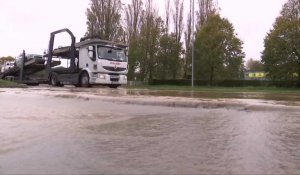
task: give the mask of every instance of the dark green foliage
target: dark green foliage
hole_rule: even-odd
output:
[[[18,84],[18,83],[12,81],[8,81],[2,80],[0,78],[0,88],[26,88],[27,86],[22,84]]]
[[[155,78],[160,78],[164,79],[177,78],[181,72],[181,56],[182,44],[178,40],[181,36],[181,30],[182,30],[180,19],[181,21],[181,11],[178,12],[178,24],[180,24],[177,34],[168,32],[168,27],[162,19],[161,17],[157,16],[157,10],[153,6],[152,0],[147,0],[145,6],[142,6],[142,1],[138,0],[132,0],[131,4],[129,4],[126,10],[127,29],[127,33],[129,44],[129,80],[150,81]]]
[[[300,23],[298,24],[294,21],[289,21],[283,18],[278,18],[275,25],[273,30],[269,33],[265,40],[265,51],[264,49],[262,60],[265,65],[265,69],[269,74],[270,78],[274,80],[294,80],[297,78],[296,73],[300,73],[300,57],[299,52],[300,44],[295,41],[298,34],[298,42],[300,42],[300,33],[292,30],[297,24],[300,28]]]
[[[142,0],[132,0],[130,4],[125,8],[126,18],[126,30],[127,40],[129,47],[129,51],[128,55],[129,59],[129,69],[128,76],[129,80],[134,80],[137,78],[136,75],[136,70],[137,70],[139,66],[138,61],[140,59],[140,55],[142,55],[142,51],[140,47],[140,29],[142,21],[144,17],[143,7],[143,3]]]
[[[121,0],[91,0],[91,5],[87,12],[87,36],[96,35],[108,40],[125,40],[129,46],[128,56],[129,58],[129,71],[128,76],[129,80],[143,81],[144,82],[154,79],[165,79],[188,78],[191,74],[191,62],[192,31],[191,10],[188,19],[186,32],[183,31],[183,0],[176,0],[168,1],[169,6],[166,10],[167,17],[164,22],[158,14],[158,9],[154,7],[153,0],[132,0],[122,12]],[[212,0],[199,0],[198,24],[198,30],[196,44],[196,68],[197,78],[201,79],[210,80],[211,85],[215,80],[234,79],[239,79],[243,70],[242,61],[244,55],[242,52],[242,43],[236,36],[232,25],[227,20],[220,17]],[[125,16],[125,22],[126,26],[124,27],[125,35],[123,35],[123,28],[121,25],[121,16]],[[173,29],[169,29],[171,18],[173,19]],[[184,33],[185,44],[182,43]],[[174,4],[171,8],[170,4]],[[125,15],[121,14],[125,11]],[[185,51],[182,47],[185,46]]]
[[[180,59],[181,49],[181,43],[176,42],[176,36],[165,33],[159,40],[159,49],[157,57],[158,59],[156,69],[156,78],[165,79],[175,79],[179,73],[181,69],[180,65],[181,65]]]
[[[209,80],[195,80],[194,82],[196,86],[209,86],[228,87],[296,87],[298,82],[294,81],[271,81],[251,80],[221,80],[215,81],[212,85]],[[178,80],[174,79],[176,80],[153,80],[148,84],[153,85],[166,85],[185,86],[190,86],[191,84],[191,80]]]
[[[284,6],[280,16],[277,18],[272,30],[268,33],[265,39],[265,49],[263,52],[262,62],[264,63],[265,67],[265,71],[269,73],[269,77],[273,80],[291,81],[298,80],[298,86],[300,86],[300,0],[289,0]]]
[[[88,8],[86,13],[87,17],[87,30],[86,35],[89,36],[97,36],[101,38],[102,39],[109,40],[122,41],[123,37],[123,29],[121,23],[121,15],[122,5],[121,0],[91,0],[90,3],[90,8]]]
[[[261,61],[257,60],[255,60],[251,58],[251,59],[247,61],[246,65],[246,69],[249,71],[264,71],[264,66]]]
[[[195,74],[196,78],[199,79],[209,80],[210,84],[213,84],[216,80],[233,79],[242,79],[243,63],[244,54],[242,51],[242,41],[238,39],[234,31],[233,26],[227,19],[221,18],[219,14],[213,14],[208,17],[207,22],[203,25],[197,33],[196,37],[195,46],[195,67],[196,65]]]

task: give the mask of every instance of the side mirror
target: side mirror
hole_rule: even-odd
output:
[[[89,56],[92,60],[95,56],[94,55],[94,51],[88,51]]]
[[[91,60],[95,61],[96,59],[96,57],[95,46],[89,46],[88,49],[88,55]]]

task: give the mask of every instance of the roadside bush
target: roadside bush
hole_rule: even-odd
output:
[[[229,87],[297,87],[297,82],[295,81],[270,81],[250,80],[225,80],[215,81],[211,86],[208,80],[195,80],[194,82],[195,86],[210,86]],[[178,80],[180,79],[176,80],[153,80],[148,84],[151,85],[165,85],[184,86],[190,86],[191,84],[191,80],[186,79]]]

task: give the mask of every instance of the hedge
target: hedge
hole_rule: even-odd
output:
[[[195,86],[211,86],[230,87],[297,87],[298,83],[297,81],[270,81],[252,80],[224,80],[214,81],[212,85],[209,84],[211,83],[207,80],[195,80],[194,82]],[[159,80],[155,79],[151,81],[150,80],[149,85],[170,85],[183,86],[187,86],[191,85],[191,80],[184,79],[180,80],[181,79],[173,80]]]

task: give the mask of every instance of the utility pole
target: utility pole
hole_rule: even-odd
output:
[[[194,18],[195,11],[194,13],[195,10],[194,5],[194,0],[191,0],[190,3],[190,5],[192,9],[192,88],[194,88],[194,77],[195,79],[194,72],[194,65],[195,49],[195,18],[194,20],[195,16]]]
[[[24,79],[24,75],[25,69],[24,67],[25,67],[26,60],[27,62],[25,50],[23,50],[21,64],[20,72],[19,76],[19,80],[21,83]]]

